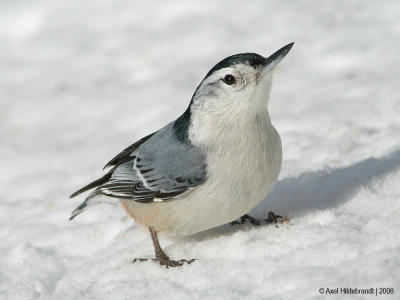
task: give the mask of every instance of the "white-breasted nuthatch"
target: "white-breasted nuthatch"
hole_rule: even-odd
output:
[[[89,184],[71,195],[73,197],[87,190],[94,189],[84,202],[73,211],[70,220],[83,211],[88,205],[101,202],[101,196],[117,198],[132,218],[149,229],[153,240],[157,261],[166,266],[177,266],[194,260],[170,260],[160,247],[157,236],[158,232],[168,232],[180,235],[189,235],[230,222],[245,214],[262,201],[271,190],[279,175],[282,161],[282,148],[280,138],[270,119],[268,111],[268,103],[274,67],[284,58],[294,44],[290,43],[267,58],[254,53],[242,53],[225,58],[210,70],[197,88],[186,111],[177,119],[159,130],[141,139],[124,150],[104,166],[112,168],[101,178]]]

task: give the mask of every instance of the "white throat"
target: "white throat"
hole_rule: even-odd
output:
[[[252,137],[265,134],[268,129],[272,127],[268,110],[268,103],[272,78],[272,74],[267,74],[268,78],[262,78],[262,82],[259,82],[256,87],[247,89],[247,92],[239,94],[239,96],[231,95],[225,98],[218,95],[205,96],[203,93],[199,93],[201,98],[195,98],[191,108],[191,123],[189,129],[189,137],[192,143],[202,148],[203,147],[221,145],[222,140],[229,144],[234,144]]]

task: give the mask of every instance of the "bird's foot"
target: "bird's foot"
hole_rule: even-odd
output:
[[[240,217],[240,221],[235,221],[231,222],[231,225],[239,225],[244,224],[248,219],[249,221],[249,222],[255,226],[260,226],[260,222],[256,219],[255,218],[250,216],[246,214]]]
[[[190,260],[185,259],[175,260],[171,260],[168,258],[166,259],[155,259],[155,261],[157,261],[162,265],[166,266],[166,268],[172,267],[176,267],[181,266],[185,264],[189,264],[193,263],[196,259],[188,259]]]
[[[166,266],[166,268],[172,267],[176,267],[181,266],[185,264],[189,264],[193,263],[196,259],[191,259],[187,260],[187,259],[176,260],[172,260],[167,257],[164,257],[162,258],[147,259],[143,258],[135,258],[132,262],[132,263],[149,261],[153,261],[157,262],[161,265]]]
[[[267,217],[267,219],[265,220],[267,223],[268,224],[277,224],[278,222],[280,223],[288,222],[290,220],[287,218],[283,217],[279,215],[274,214],[272,211],[269,211]],[[282,219],[280,220],[278,221],[278,219]]]

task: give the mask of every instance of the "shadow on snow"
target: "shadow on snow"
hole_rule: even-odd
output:
[[[315,172],[305,173],[295,178],[286,178],[277,182],[269,196],[252,211],[260,216],[270,210],[282,215],[297,216],[313,210],[324,209],[337,206],[349,200],[363,187],[368,186],[375,180],[396,169],[400,166],[400,150],[396,150],[388,155],[380,158],[370,158],[346,167],[335,169],[329,169]]]
[[[249,214],[261,219],[265,219],[268,211],[272,211],[279,215],[291,217],[300,216],[315,210],[331,208],[336,207],[352,198],[361,188],[369,185],[375,180],[396,169],[400,166],[400,150],[396,150],[386,156],[379,158],[369,158],[349,166],[336,169],[329,169],[313,172],[304,173],[297,177],[284,178],[278,181],[269,195],[255,208]],[[195,235],[195,239],[201,239],[214,233],[218,234],[225,234],[232,233],[244,227],[227,224]]]

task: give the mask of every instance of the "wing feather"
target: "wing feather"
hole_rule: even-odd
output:
[[[133,159],[132,154],[138,147],[152,137],[156,132],[154,132],[142,138],[128,147],[122,151],[108,162],[104,167],[103,170],[107,168],[107,167],[114,166],[118,165]]]
[[[94,189],[80,206],[74,210],[71,218],[75,217],[91,204],[102,202],[95,196],[104,195],[113,198],[128,199],[142,203],[160,202],[173,199],[191,189],[203,183],[206,177],[206,169],[205,158],[201,150],[189,142],[183,142],[177,139],[173,127],[172,122],[162,129],[143,138],[125,149],[107,163],[105,167],[114,166],[106,175],[74,193],[71,197],[90,189]]]

